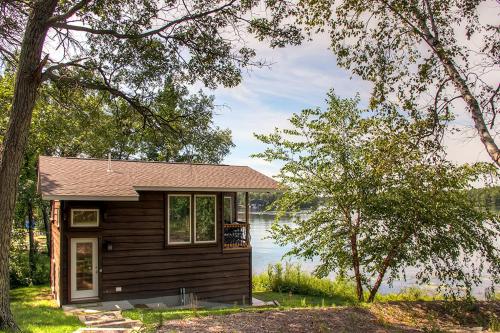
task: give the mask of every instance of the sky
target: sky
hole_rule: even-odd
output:
[[[371,84],[356,77],[352,77],[351,73],[338,67],[334,55],[328,48],[328,41],[326,36],[299,46],[272,50],[264,44],[256,43],[255,47],[258,55],[271,63],[270,67],[253,69],[244,73],[242,83],[235,88],[219,88],[211,92],[215,96],[218,107],[215,122],[219,127],[232,129],[233,141],[236,146],[224,160],[225,164],[247,165],[269,176],[276,176],[281,164],[268,162],[250,157],[251,154],[261,152],[267,147],[254,137],[253,133],[264,134],[272,132],[275,127],[282,128],[287,127],[288,120],[293,113],[297,113],[306,108],[322,107],[326,105],[325,101],[327,92],[332,89],[342,98],[354,97],[358,93],[361,98],[362,107],[366,106],[371,92]],[[447,147],[448,159],[457,163],[463,163],[490,160],[472,127],[472,123],[463,110],[458,110],[462,115],[461,127],[462,131],[458,134],[446,136],[445,143]]]

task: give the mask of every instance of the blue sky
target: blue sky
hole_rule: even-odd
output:
[[[271,63],[270,67],[255,69],[244,73],[242,83],[234,88],[220,88],[211,92],[216,98],[216,104],[224,106],[218,108],[215,123],[224,128],[231,128],[233,135],[233,140],[236,146],[223,163],[250,166],[270,176],[276,175],[281,165],[250,158],[250,154],[263,151],[266,147],[255,138],[252,133],[269,133],[276,127],[282,128],[287,126],[287,120],[292,114],[304,109],[325,105],[326,92],[333,88],[340,97],[353,97],[359,92],[363,105],[367,103],[371,88],[371,84],[353,76],[348,72],[338,67],[332,52],[328,50],[328,38],[318,38],[313,42],[309,42],[300,46],[273,50],[262,44],[254,43],[258,56]],[[446,137],[446,142],[449,159],[458,163],[481,161],[489,161],[469,122],[460,134]],[[464,114],[466,123],[469,118]]]

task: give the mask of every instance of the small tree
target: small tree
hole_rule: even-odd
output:
[[[328,109],[324,112],[319,109],[305,110],[290,119],[291,129],[277,130],[271,135],[256,135],[260,140],[272,146],[257,156],[270,161],[278,160],[284,163],[279,175],[285,194],[274,204],[280,215],[297,212],[304,203],[320,198],[320,205],[305,217],[301,214],[294,214],[295,226],[273,224],[271,235],[280,245],[294,244],[287,254],[308,258],[319,257],[321,263],[314,272],[320,276],[325,276],[332,272],[342,275],[353,274],[359,301],[363,300],[365,288],[369,292],[368,301],[373,301],[384,278],[390,283],[395,279],[404,277],[408,266],[416,267],[418,283],[424,283],[436,278],[449,287],[447,291],[458,292],[462,286],[469,292],[472,284],[480,282],[481,273],[486,270],[498,281],[500,270],[499,252],[494,243],[500,235],[500,227],[498,217],[479,207],[468,198],[468,190],[473,182],[495,170],[494,166],[486,164],[456,166],[444,160],[436,143],[417,137],[421,130],[419,123],[411,123],[392,108],[379,109],[376,116],[357,108],[358,99],[340,99],[332,93],[328,95]]]

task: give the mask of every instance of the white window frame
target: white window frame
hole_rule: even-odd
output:
[[[192,226],[191,228],[192,220],[192,203],[191,194],[168,194],[167,197],[167,203],[168,207],[167,216],[167,245],[180,245],[191,244],[192,242]],[[170,197],[188,197],[189,199],[189,241],[187,242],[172,242],[170,239]]]
[[[233,213],[234,209],[233,202],[233,197],[231,196],[224,196],[223,199],[223,218],[225,218],[225,200],[226,198],[230,199],[230,219],[229,223],[235,222],[233,220]],[[225,221],[224,222],[225,224]]]
[[[217,195],[213,194],[195,194],[194,197],[194,243],[197,244],[201,244],[206,243],[204,244],[211,243],[216,243],[217,241]],[[212,197],[215,199],[214,202],[215,207],[214,212],[214,220],[215,224],[214,229],[214,238],[213,240],[203,241],[197,241],[196,238],[196,227],[197,223],[196,218],[196,198],[198,197]]]
[[[71,211],[71,227],[77,228],[84,227],[99,227],[100,221],[100,210],[97,208],[72,208]],[[74,212],[77,211],[96,211],[97,213],[97,219],[96,223],[91,223],[79,224],[75,225],[73,221],[74,219]]]

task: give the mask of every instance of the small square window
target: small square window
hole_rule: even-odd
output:
[[[99,209],[71,209],[71,227],[95,227],[99,226]]]

